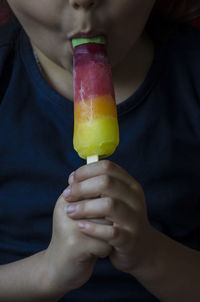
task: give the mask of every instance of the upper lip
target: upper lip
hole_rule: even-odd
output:
[[[90,38],[98,36],[104,36],[106,35],[101,32],[93,31],[89,31],[85,32],[81,31],[79,32],[78,32],[69,36],[69,39],[73,40],[71,39],[76,38]]]

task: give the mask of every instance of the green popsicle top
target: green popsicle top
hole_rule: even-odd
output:
[[[106,41],[104,37],[102,36],[96,36],[98,37],[84,38],[73,38],[72,40],[72,44],[73,48],[74,48],[80,45],[90,43],[105,44],[106,44]]]

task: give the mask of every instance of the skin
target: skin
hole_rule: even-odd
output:
[[[142,186],[126,171],[117,165],[106,160],[80,167],[69,176],[69,186],[57,200],[53,216],[53,231],[51,241],[47,249],[26,259],[0,267],[0,301],[56,301],[65,294],[73,289],[81,287],[91,276],[95,262],[100,257],[108,257],[114,267],[135,277],[154,295],[161,301],[171,302],[180,301],[184,302],[200,300],[199,287],[200,273],[200,259],[199,252],[185,247],[160,233],[151,226],[148,219],[145,196]],[[33,47],[37,52],[46,78],[50,85],[67,97],[73,99],[72,86],[72,53],[70,36],[81,31],[95,30],[105,33],[108,39],[108,51],[112,68],[119,103],[123,100],[141,84],[152,61],[153,55],[153,44],[143,31],[145,25],[154,2],[150,0],[101,0],[97,1],[37,0],[32,1],[22,0],[9,0],[8,2],[29,36]],[[90,221],[91,218],[103,218],[111,223],[106,225]]]
[[[91,236],[107,242],[113,247],[110,257],[111,263],[119,270],[129,273],[131,273],[140,262],[140,258],[143,258],[143,254],[148,243],[148,235],[150,231],[150,225],[148,221],[147,215],[145,195],[141,186],[132,176],[119,166],[106,160],[100,162],[84,166],[80,168],[75,172],[70,175],[69,180],[70,187],[62,194],[68,202],[74,202],[67,209],[68,215],[74,219],[80,220],[79,225],[82,232]],[[100,224],[81,219],[95,218],[100,218],[105,217],[112,225]],[[103,191],[103,197],[100,197]]]
[[[18,0],[8,0],[9,5],[25,29],[38,56],[46,79],[53,88],[70,100],[73,100],[73,80],[72,76],[73,64],[73,53],[71,45],[71,37],[78,32],[84,32],[92,31],[96,33],[103,33],[107,38],[108,43],[107,47],[109,57],[112,67],[117,103],[121,102],[125,99],[137,89],[143,81],[148,71],[153,59],[153,43],[143,32],[144,27],[154,4],[155,0],[123,0],[99,0],[93,1],[94,5],[90,6],[90,1],[86,0],[79,1],[65,0],[36,0],[32,1]]]

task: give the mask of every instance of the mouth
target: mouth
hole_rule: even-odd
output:
[[[107,38],[105,34],[105,33],[99,31],[95,31],[91,30],[86,32],[84,31],[77,32],[69,35],[68,34],[68,39],[70,43],[71,52],[73,55],[74,49],[72,40],[75,38],[91,38],[100,37],[100,36],[104,38],[107,44]]]
[[[69,39],[72,40],[74,38],[93,38],[99,36],[101,36],[106,37],[104,33],[95,31],[89,31],[85,32],[78,32],[69,36]]]

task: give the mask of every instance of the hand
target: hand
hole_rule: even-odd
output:
[[[141,185],[126,171],[117,165],[106,160],[91,164],[82,167],[75,171],[69,178],[69,186],[67,196],[64,192],[65,197],[71,205],[68,209],[68,216],[75,221],[79,221],[79,227],[81,232],[93,238],[107,242],[113,248],[110,257],[112,264],[118,269],[125,272],[132,273],[135,268],[143,261],[149,244],[151,227],[148,220],[147,215],[145,196]],[[86,220],[92,218],[104,218],[112,223],[112,225],[103,225]]]
[[[109,244],[97,238],[87,236],[81,232],[78,226],[78,222],[71,219],[66,215],[66,207],[68,203],[64,200],[62,194],[57,201],[54,211],[53,220],[53,229],[52,238],[49,246],[45,253],[45,261],[47,269],[47,275],[50,281],[50,287],[53,293],[57,292],[60,297],[61,297],[69,291],[73,289],[81,287],[91,276],[95,262],[98,257],[106,257],[111,253],[111,248]]]

